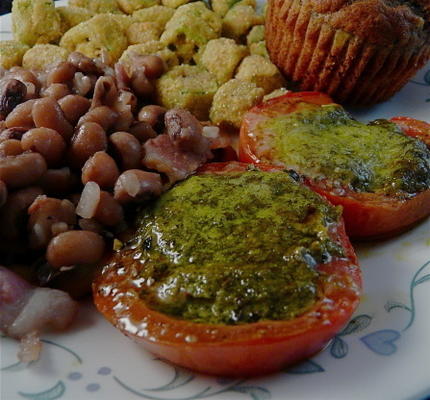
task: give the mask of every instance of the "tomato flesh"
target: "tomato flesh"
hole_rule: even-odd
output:
[[[385,238],[403,232],[430,214],[430,189],[405,198],[369,193],[360,193],[345,189],[341,195],[338,191],[332,191],[329,180],[314,182],[311,177],[305,177],[306,184],[314,190],[328,199],[332,204],[342,206],[347,233],[352,239],[361,240],[367,240]],[[301,93],[291,93],[275,98],[252,109],[245,115],[240,132],[239,155],[239,161],[258,164],[261,162],[256,150],[258,144],[255,132],[259,123],[269,118],[294,112],[297,108],[299,103],[307,103],[321,105],[334,103],[327,95],[315,92],[303,92]],[[391,120],[402,128],[403,132],[407,135],[420,138],[430,144],[430,124],[405,117],[398,117]],[[265,160],[272,158],[270,162],[276,165],[283,164],[268,150],[265,156]],[[300,174],[299,170],[295,171]]]
[[[354,251],[345,233],[342,219],[331,231],[331,235],[342,245],[344,257],[334,257],[326,263],[315,266],[326,277],[320,285],[321,294],[311,309],[293,320],[279,321],[265,320],[254,323],[233,325],[196,323],[170,316],[150,309],[140,297],[136,282],[131,278],[137,262],[133,258],[132,253],[115,253],[94,284],[94,298],[96,306],[108,320],[125,334],[159,357],[196,371],[220,376],[243,377],[270,373],[312,356],[323,348],[334,335],[343,328],[358,305],[361,291],[361,274]],[[215,163],[201,169],[199,173],[221,174],[247,170],[248,164],[234,163]],[[280,169],[262,165],[261,170],[268,171]]]

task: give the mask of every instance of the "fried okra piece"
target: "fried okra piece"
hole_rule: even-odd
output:
[[[240,65],[235,76],[238,79],[255,83],[256,85],[264,90],[265,94],[269,93],[283,86],[285,82],[277,67],[267,59],[258,55],[252,55],[245,58]]]
[[[161,2],[158,0],[117,0],[117,2],[120,8],[124,13],[128,14],[132,14],[136,11],[142,9],[154,6],[159,4]]]
[[[210,119],[213,124],[231,126],[240,128],[243,116],[250,108],[261,102],[264,94],[264,90],[258,87],[253,83],[236,79],[232,79],[221,86],[215,94],[210,112]]]
[[[162,5],[173,9],[180,7],[180,6],[188,3],[192,0],[161,0]]]
[[[249,46],[249,50],[251,55],[258,55],[266,58],[269,59],[269,55],[267,49],[265,41],[259,41],[261,42],[253,43]]]
[[[143,43],[129,46],[127,49],[122,55],[119,61],[127,66],[131,62],[132,55],[156,55],[163,59],[167,65],[167,69],[170,69],[179,64],[178,58],[174,52],[166,48],[158,41],[151,41]]]
[[[256,1],[254,0],[244,0],[240,1],[236,0],[212,0],[211,2],[211,6],[214,12],[215,12],[222,17],[226,16],[225,15],[229,10],[230,9],[236,5],[248,5],[254,8],[255,10],[256,6]]]
[[[209,110],[214,96],[218,87],[215,77],[209,72],[198,66],[185,65],[181,65],[175,67],[160,78],[156,84],[156,93],[159,104],[167,108],[186,108],[200,120],[207,120],[209,115]]]
[[[223,36],[235,39],[237,41],[243,41],[246,36],[250,30],[254,25],[260,25],[264,23],[264,16],[258,15],[253,7],[248,5],[236,5],[228,11],[223,20],[222,29]]]
[[[152,22],[136,22],[131,24],[127,30],[128,43],[132,45],[142,43],[153,41],[157,41],[160,37],[160,33],[157,24]]]
[[[11,40],[6,41],[0,41],[0,67],[5,69],[9,69],[15,66],[21,66],[22,62],[22,59],[24,55],[30,47],[24,44],[17,41]]]
[[[219,16],[207,8],[203,2],[195,2],[181,6],[177,9],[173,16],[166,25],[165,31],[161,36],[160,41],[177,54],[180,61],[188,63],[198,51],[203,46],[210,40],[220,37],[222,24]]]
[[[263,101],[265,102],[269,100],[274,98],[279,97],[288,93],[289,92],[290,92],[289,90],[283,87],[275,90],[272,92],[264,96]]]
[[[246,38],[247,42],[247,45],[250,46],[251,44],[260,42],[265,40],[265,29],[264,25],[254,25],[248,34]]]
[[[63,32],[65,32],[74,26],[78,25],[80,23],[84,22],[88,20],[94,16],[93,12],[87,9],[80,7],[62,6],[64,7],[57,7],[56,9],[61,19],[62,28]]]
[[[68,4],[70,6],[86,8],[96,14],[103,13],[122,13],[116,0],[69,0]]]
[[[62,61],[66,61],[69,55],[69,51],[59,46],[50,44],[40,44],[42,45],[37,45],[27,51],[24,56],[22,62],[22,66],[27,69],[32,70],[38,70],[42,71],[49,65],[57,63]]]
[[[219,84],[222,84],[233,78],[236,68],[244,57],[248,55],[248,51],[246,46],[236,44],[235,40],[224,38],[217,39],[214,39],[208,42],[203,51],[199,59],[199,63],[215,76]]]
[[[132,14],[133,21],[138,22],[150,22],[156,24],[160,34],[163,32],[167,23],[172,17],[175,12],[173,9],[163,6],[155,6],[136,11]]]
[[[57,12],[53,0],[14,0],[12,6],[12,28],[14,39],[27,45],[32,46],[38,43],[54,43],[58,41],[63,33],[60,16]]]
[[[65,33],[61,40],[60,45],[71,52],[76,51],[80,52],[87,56],[92,58],[101,56],[104,52],[108,55],[110,63],[116,62],[123,52],[127,47],[128,43],[124,29],[117,20],[115,15],[109,14],[98,14],[89,20],[80,24],[75,26]]]

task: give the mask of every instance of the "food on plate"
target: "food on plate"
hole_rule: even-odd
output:
[[[157,5],[159,4],[159,0],[117,0],[118,5],[123,12],[127,14],[132,14],[136,11],[145,8]]]
[[[39,71],[46,70],[49,65],[55,64],[67,60],[69,53],[69,51],[59,46],[51,44],[40,44],[34,46],[25,53],[22,60],[22,64],[23,68],[31,70],[37,70]]]
[[[269,55],[268,54],[266,45],[265,41],[259,41],[261,42],[253,43],[249,46],[250,54],[253,55],[258,55],[266,58],[269,59]]]
[[[173,68],[161,77],[156,84],[156,90],[157,102],[161,105],[167,108],[184,108],[189,110],[199,119],[203,121],[208,119],[209,109],[212,103],[213,98],[218,89],[218,85],[214,75],[199,66],[185,65],[180,65]]]
[[[268,101],[252,109],[245,115],[240,137],[240,161],[269,163],[292,169],[305,178],[310,187],[324,196],[334,204],[343,206],[347,233],[354,239],[366,239],[397,234],[430,214],[430,151],[423,142],[404,134],[394,123],[384,120],[377,120],[366,125],[352,118],[340,105],[336,104],[326,95],[315,92],[289,93]]]
[[[166,46],[175,51],[180,61],[186,63],[190,62],[199,49],[206,44],[209,40],[220,37],[222,24],[219,16],[215,13],[207,8],[203,2],[198,1],[193,3],[187,4],[179,7],[166,25],[165,30],[161,36],[160,41]]]
[[[32,46],[38,43],[49,43],[58,41],[63,33],[62,28],[61,19],[55,8],[54,0],[14,0],[12,4],[12,30],[14,35],[14,39],[27,45]]]
[[[122,55],[119,61],[120,62],[126,65],[129,65],[135,57],[140,55],[143,56],[150,54],[151,55],[155,55],[161,58],[165,62],[166,66],[169,70],[173,67],[178,65],[179,63],[178,57],[176,56],[175,52],[171,51],[158,41],[149,41],[147,42],[129,46],[125,52]]]
[[[153,22],[135,22],[130,25],[126,31],[128,42],[131,45],[149,42],[153,41],[157,41],[160,37],[160,33],[157,24]]]
[[[120,330],[160,357],[197,371],[224,376],[245,376],[272,372],[315,354],[342,328],[358,305],[361,287],[360,272],[354,252],[345,234],[340,210],[294,179],[296,175],[271,167],[255,167],[237,163],[214,163],[169,190],[140,212],[138,230],[130,243],[114,254],[94,283],[94,298],[98,309]]]
[[[251,55],[244,58],[237,70],[235,78],[246,81],[252,82],[263,89],[265,94],[267,94],[283,86],[285,82],[277,67],[267,59],[259,55]]]
[[[105,52],[109,58],[109,64],[118,60],[126,48],[128,43],[126,35],[121,24],[114,15],[106,14],[99,14],[88,20],[75,26],[66,32],[62,37],[59,45],[71,52],[77,51],[91,58],[100,57]]]
[[[96,14],[103,13],[121,13],[121,11],[117,0],[68,0],[69,7],[70,6],[85,8]]]
[[[250,5],[237,4],[230,9],[229,10],[224,17],[222,23],[222,32],[223,36],[234,39],[238,41],[243,41],[253,26],[264,24],[264,17],[258,14],[254,7]]]
[[[69,6],[64,6],[60,7],[56,7],[56,11],[57,11],[61,19],[62,27],[62,31],[65,32],[74,26],[86,21],[93,17],[94,13],[86,8]]]
[[[367,105],[385,101],[403,87],[407,82],[426,62],[430,57],[430,12],[428,0],[410,1],[370,0],[329,0],[325,1],[311,0],[275,0],[268,3],[266,26],[266,40],[271,59],[289,79],[298,83],[301,90],[312,90],[325,92],[341,103]]]
[[[231,127],[240,128],[244,114],[252,107],[259,103],[262,99],[264,94],[264,90],[256,86],[254,82],[249,82],[237,79],[231,79],[219,88],[214,97],[210,112],[210,118],[212,122],[218,125],[230,126]]]
[[[221,16],[222,17],[224,17],[227,12],[228,12],[230,8],[234,7],[236,5],[247,5],[252,6],[255,10],[256,6],[256,1],[254,0],[243,0],[239,1],[233,0],[213,0],[210,2],[212,10]]]
[[[399,126],[405,134],[409,136],[416,137],[426,143],[429,148],[430,146],[430,123],[412,118],[408,117],[394,117],[389,120]]]
[[[156,24],[161,34],[164,30],[167,23],[172,17],[175,11],[171,8],[159,5],[148,7],[149,8],[142,9],[133,13],[133,20],[137,22],[151,22]]]
[[[244,57],[248,56],[248,50],[246,46],[237,44],[234,40],[226,38],[220,38],[209,41],[203,49],[198,64],[201,65],[215,76],[219,85],[221,85],[233,78],[237,67]]]
[[[9,40],[5,41],[0,41],[0,67],[5,69],[9,69],[17,65],[21,65],[23,56],[30,47],[25,44],[19,42],[14,40]]]
[[[257,43],[265,40],[264,25],[255,25],[250,31],[247,36],[246,39],[248,47],[249,46],[254,43]]]
[[[63,330],[69,326],[77,313],[78,305],[67,293],[58,290],[47,288],[35,287],[5,267],[0,266],[0,332],[22,341],[18,355],[21,361],[27,363],[38,359],[42,344],[38,335],[47,330]]]
[[[181,6],[190,2],[192,0],[161,0],[161,4],[164,6],[171,8],[177,8]]]

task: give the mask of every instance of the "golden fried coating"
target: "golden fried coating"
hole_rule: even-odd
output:
[[[221,86],[215,94],[210,112],[210,118],[213,123],[219,125],[225,125],[240,128],[243,116],[249,109],[259,103],[262,99],[264,94],[264,90],[257,87],[254,83],[240,80],[238,79],[232,79]]]
[[[140,10],[133,13],[132,17],[135,22],[151,22],[156,24],[160,34],[163,32],[167,23],[172,17],[175,11],[173,9],[163,6],[158,5]]]
[[[69,0],[68,4],[71,6],[86,8],[96,14],[101,13],[122,13],[116,0]]]
[[[247,5],[252,6],[255,10],[256,6],[256,1],[254,0],[240,0],[242,1],[234,0],[212,0],[211,2],[211,6],[214,12],[215,12],[222,17],[226,16],[225,15],[229,10],[230,9],[236,5]]]
[[[76,51],[80,52],[89,57],[98,57],[105,53],[108,55],[110,63],[115,63],[127,47],[128,43],[124,29],[118,21],[116,15],[108,14],[98,14],[89,20],[75,26],[65,33],[61,40],[60,45],[71,52]]]
[[[152,22],[136,22],[131,24],[127,30],[128,43],[132,45],[142,43],[153,41],[157,41],[160,37],[160,33],[157,24]]]
[[[199,63],[203,66],[216,77],[217,81],[220,85],[233,78],[235,70],[238,65],[243,58],[249,54],[246,46],[236,44],[235,40],[224,38],[220,38],[218,39],[214,39],[208,42],[203,51],[199,59]]]
[[[227,37],[232,38],[238,41],[242,41],[247,34],[254,25],[260,25],[264,23],[264,16],[258,15],[253,7],[248,5],[236,5],[228,11],[223,20],[222,30],[223,36]]]
[[[12,6],[12,28],[14,39],[27,45],[32,46],[37,43],[54,43],[58,41],[63,33],[60,16],[57,12],[53,0],[14,0]]]
[[[192,0],[161,0],[162,5],[174,9],[179,7],[182,5],[189,3]]]
[[[125,52],[122,55],[119,62],[126,64],[126,65],[130,63],[130,60],[133,55],[156,55],[163,59],[166,63],[168,70],[179,64],[178,58],[174,52],[166,48],[158,41],[151,41],[149,42],[129,46]]]
[[[269,55],[267,49],[265,41],[259,41],[261,42],[253,43],[249,46],[250,54],[253,55],[258,55],[266,58],[269,59]]]
[[[180,61],[188,63],[202,46],[206,44],[209,40],[217,38],[220,36],[222,24],[219,16],[207,8],[204,3],[200,1],[184,5],[178,8],[173,16],[166,25],[165,31],[161,36],[160,41],[171,49],[175,50]]]
[[[264,41],[265,37],[265,32],[264,25],[254,25],[247,36],[246,41],[247,39],[247,45],[249,46],[254,43],[261,42],[259,41]]]
[[[48,65],[54,64],[62,61],[66,61],[70,52],[63,48],[56,45],[48,44],[41,44],[35,46],[27,51],[23,57],[22,64],[23,67],[30,70],[45,70]]]
[[[161,0],[117,0],[117,2],[119,6],[122,11],[128,14],[132,14],[136,11],[142,9],[154,6],[159,4]]]
[[[0,41],[0,67],[5,69],[9,69],[15,66],[21,66],[23,57],[26,52],[30,47],[22,43],[12,40],[6,41]]]
[[[264,102],[269,100],[286,94],[291,91],[285,88],[279,88],[268,94],[264,96],[263,100]]]
[[[94,16],[93,12],[85,8],[79,7],[65,6],[55,8],[60,16],[62,25],[62,31],[65,32],[74,26],[78,25],[80,23],[88,20]]]
[[[250,55],[243,60],[238,69],[235,78],[246,81],[252,82],[264,90],[265,94],[267,94],[283,86],[285,82],[277,67],[269,60],[259,55]]]
[[[183,108],[187,109],[191,112],[200,120],[208,120],[209,112],[213,97],[217,91],[218,87],[215,77],[209,72],[198,66],[185,65],[181,65],[175,67],[160,78],[157,82],[156,87],[156,91],[158,103],[169,109],[172,108]]]

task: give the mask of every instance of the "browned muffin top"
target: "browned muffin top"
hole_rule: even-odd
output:
[[[421,41],[426,42],[430,41],[430,0],[411,0],[407,1],[401,0],[308,0],[312,10],[322,15],[333,28],[342,30],[360,37],[372,43],[382,45],[406,45],[411,42]]]

